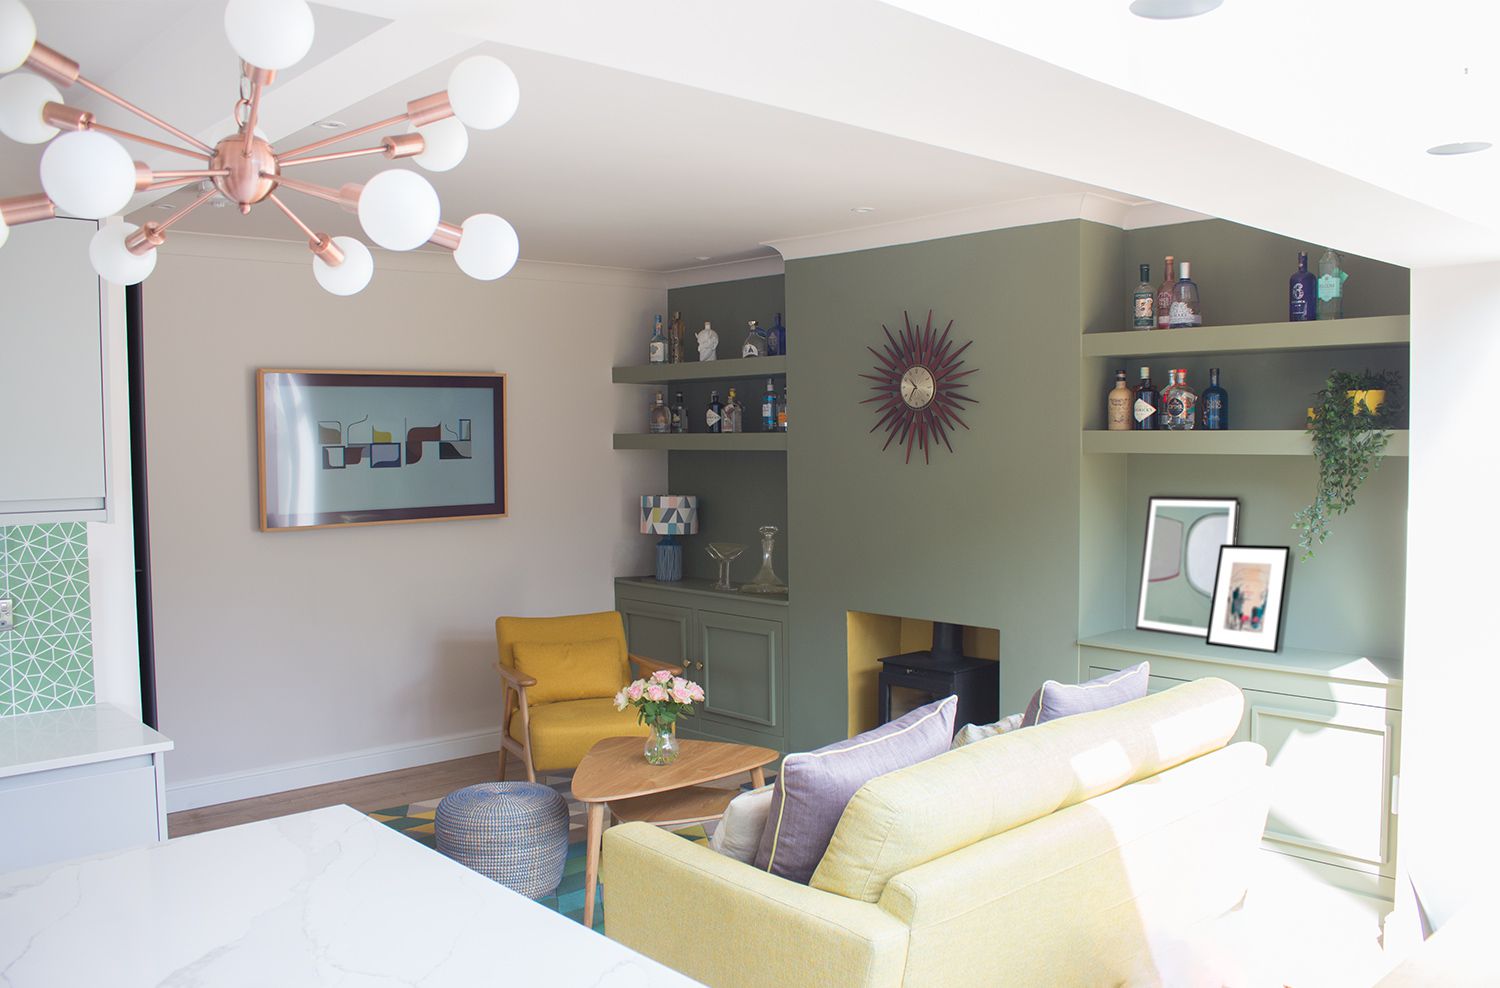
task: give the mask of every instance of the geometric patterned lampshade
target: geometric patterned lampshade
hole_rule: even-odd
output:
[[[641,500],[641,534],[684,535],[696,534],[698,530],[697,496],[687,495],[642,495]]]

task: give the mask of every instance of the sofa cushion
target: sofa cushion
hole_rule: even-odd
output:
[[[861,787],[847,805],[810,883],[815,888],[870,902],[878,901],[892,876],[1090,798],[1153,775],[1224,746],[1239,726],[1245,701],[1238,687],[1211,677],[1104,710],[1069,717],[953,750],[927,761],[874,778]]]
[[[563,701],[529,707],[533,764],[539,770],[566,770],[576,768],[589,749],[603,738],[618,736],[647,736],[651,729],[639,723],[636,709],[628,707],[623,711],[616,710],[612,698],[587,698],[581,700]],[[517,712],[511,719],[510,733],[513,739],[521,742],[524,737],[520,716]]]
[[[1082,684],[1072,685],[1049,680],[1033,695],[1022,718],[1021,726],[1032,726],[1076,714],[1104,709],[1146,696],[1149,679],[1149,662],[1143,662],[1123,670],[1108,674]]]
[[[536,685],[527,688],[528,703],[534,704],[612,696],[627,682],[628,670],[620,642],[612,637],[587,641],[562,643],[528,641],[515,643],[513,647],[517,671],[536,680]]]
[[[949,696],[848,740],[835,743],[812,752],[788,754],[783,760],[774,791],[769,820],[755,857],[755,866],[806,885],[822,857],[846,804],[866,781],[888,772],[922,762],[949,749],[958,698]]]
[[[1007,733],[1020,727],[1023,715],[1017,712],[991,724],[980,725],[970,724],[966,725],[959,730],[952,741],[951,748],[959,748],[992,737]]]
[[[715,828],[709,842],[710,849],[745,863],[753,863],[767,822],[774,791],[774,784],[739,794],[727,806],[724,815]]]

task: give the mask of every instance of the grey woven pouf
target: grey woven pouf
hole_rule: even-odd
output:
[[[565,797],[545,785],[523,782],[498,782],[472,785],[442,798],[435,815],[436,850],[519,893],[534,899],[553,893],[561,882],[568,850],[569,813]]]

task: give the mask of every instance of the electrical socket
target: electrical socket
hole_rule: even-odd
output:
[[[14,626],[13,611],[13,600],[8,598],[0,599],[0,632],[11,630]]]

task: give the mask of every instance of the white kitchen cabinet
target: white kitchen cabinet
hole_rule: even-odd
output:
[[[88,247],[99,225],[93,221],[62,219],[14,227],[0,253],[0,386],[0,523],[105,519],[106,502],[104,332],[105,289],[89,262]]]

